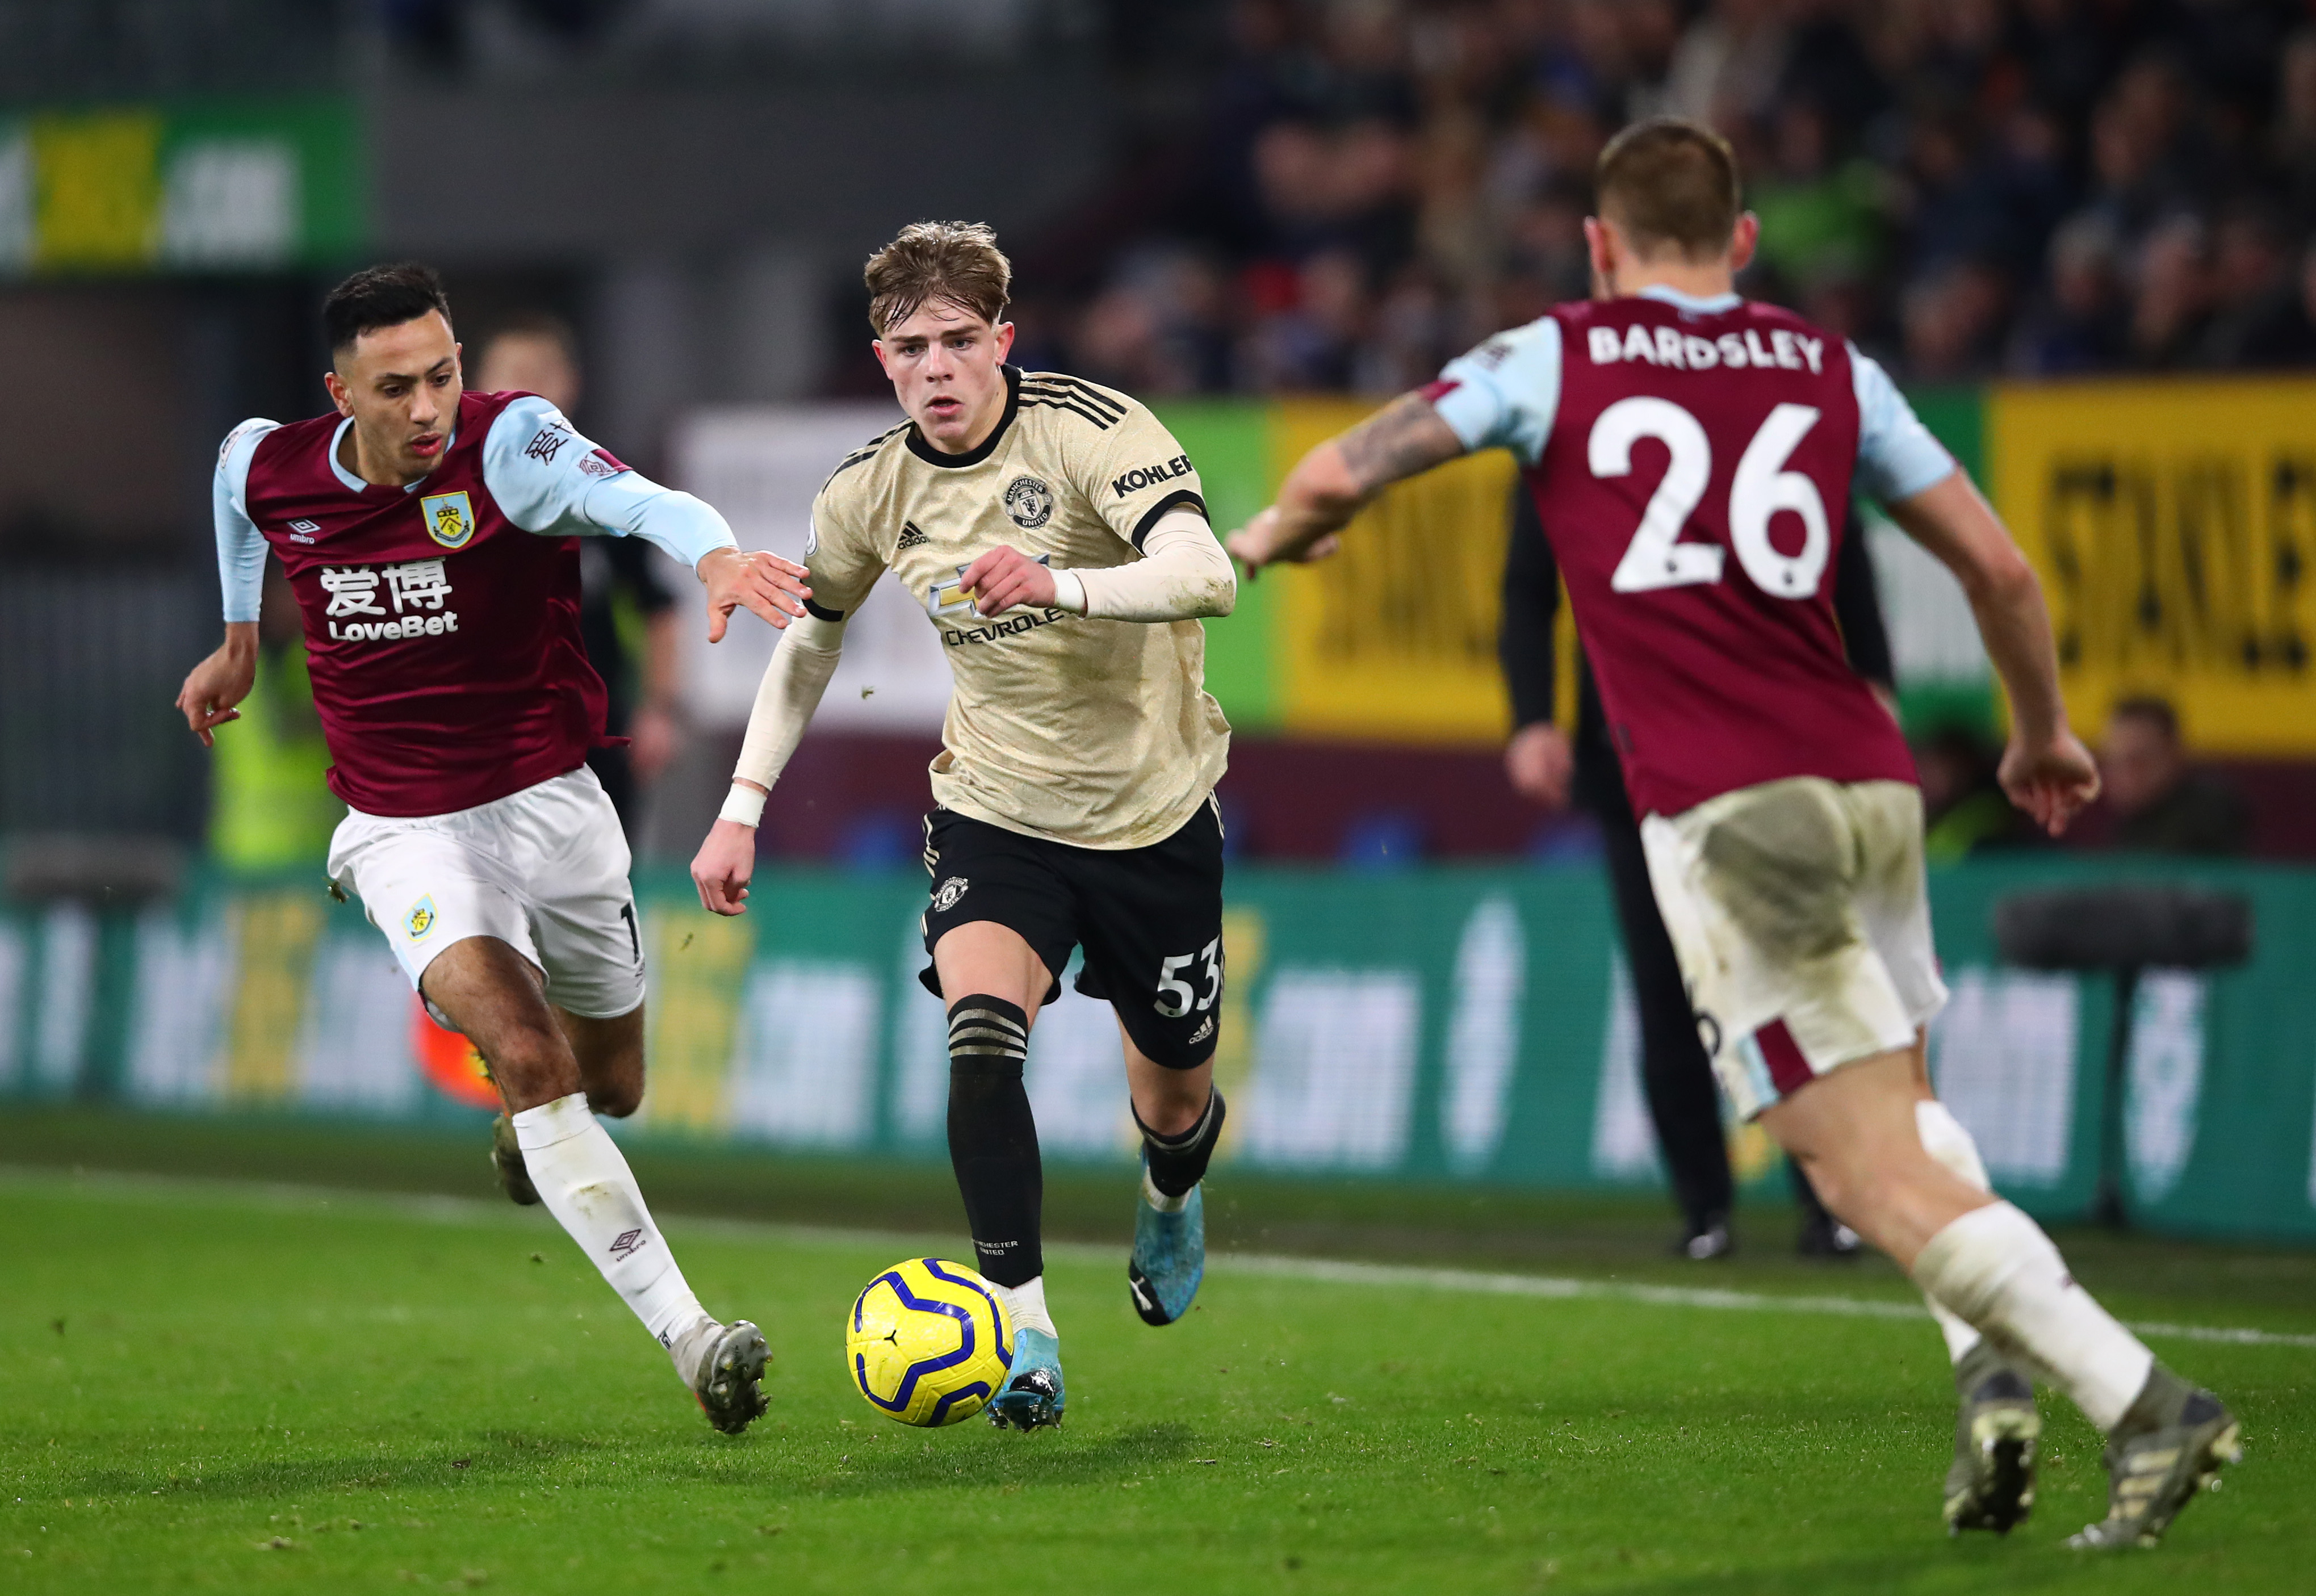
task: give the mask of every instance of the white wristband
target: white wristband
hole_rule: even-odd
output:
[[[760,789],[735,782],[732,786],[719,813],[719,819],[754,828],[759,825],[768,795]]]
[[[1082,580],[1074,570],[1056,569],[1052,572],[1056,588],[1055,607],[1069,613],[1085,615],[1088,610],[1087,595]]]

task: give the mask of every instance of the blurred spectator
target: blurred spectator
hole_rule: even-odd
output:
[[[2125,345],[2126,311],[2120,275],[2120,249],[2111,226],[2103,217],[2085,212],[2063,225],[2051,239],[2049,283],[2017,329],[2009,360],[2011,369],[2026,375],[2058,376],[2109,369],[2119,361]]]
[[[1985,375],[1995,366],[2009,288],[1996,265],[1980,259],[1955,260],[1910,286],[1901,309],[1905,361],[1909,375],[1918,382],[1955,381]]]
[[[1788,42],[1781,5],[1775,0],[1715,0],[1687,30],[1673,52],[1663,111],[1724,128],[1759,114],[1769,107],[1786,65]]]
[[[2099,754],[2105,795],[2116,817],[2109,844],[2121,849],[2198,855],[2231,855],[2244,851],[2249,841],[2249,810],[2240,794],[2216,774],[2194,770],[2187,760],[2175,709],[2161,697],[2145,696],[2124,699],[2112,709]]]
[[[261,603],[258,664],[253,691],[239,707],[239,718],[216,732],[209,843],[212,858],[230,871],[256,873],[320,865],[345,807],[325,785],[330,759],[312,698],[298,601],[278,563],[269,558]]]
[[[2203,220],[2180,210],[2157,225],[2140,248],[2140,286],[2131,306],[2131,327],[2126,334],[2132,364],[2146,370],[2165,370],[2189,361],[2212,307],[2212,276]]]
[[[2277,364],[2277,341],[2290,338],[2302,322],[2298,277],[2281,225],[2273,211],[2265,206],[2248,204],[2234,207],[2218,224],[2210,281],[2213,316],[2199,339],[2196,363],[2221,370]]]
[[[1983,849],[2033,845],[2041,840],[2029,817],[2013,805],[1997,780],[2000,749],[1975,727],[1949,722],[1932,730],[1917,746],[1916,758],[1925,808],[1927,859],[1935,863],[1955,863]]]
[[[1758,258],[1789,294],[1798,296],[1825,276],[1855,279],[1866,275],[1876,263],[1880,240],[1880,178],[1868,163],[1857,159],[1838,161],[1828,116],[1818,105],[1806,100],[1785,103],[1774,117],[1770,166],[1756,176],[1750,190],[1751,205],[1762,223]]]
[[[2132,363],[2143,369],[2161,370],[2187,364],[2203,330],[2210,309],[2212,292],[2205,226],[2196,215],[2181,212],[2171,215],[2153,229],[2141,250],[2138,285],[2126,337]]]
[[[2300,259],[2290,299],[2281,307],[2276,319],[2254,337],[2249,364],[2268,367],[2303,367],[2316,365],[2316,244],[2312,244]]]
[[[2283,53],[2279,72],[2276,124],[2269,141],[2269,156],[2279,180],[2279,196],[2286,205],[2293,226],[2303,230],[2316,226],[2316,25],[2294,33]]]
[[[1275,392],[1352,388],[1363,337],[1369,322],[1365,266],[1350,249],[1333,249],[1314,255],[1295,273],[1279,277],[1279,291],[1271,307],[1256,319],[1248,340],[1244,361],[1260,388]]]
[[[607,687],[606,737],[627,740],[592,750],[586,760],[611,799],[632,846],[638,836],[638,788],[654,781],[675,752],[681,735],[676,696],[677,623],[673,597],[655,574],[649,546],[631,538],[583,538],[581,630],[588,657]],[[475,364],[473,386],[481,391],[521,390],[538,394],[573,416],[583,391],[575,338],[566,322],[536,313],[506,320],[485,343]]]
[[[1170,256],[1204,261],[1212,303],[1184,318],[1136,268],[1092,273],[1097,287],[1052,327],[1073,332],[1056,357],[1158,392],[1285,388],[1378,391],[1421,370],[1426,346],[1459,347],[1586,290],[1580,227],[1598,147],[1625,120],[1670,111],[1710,120],[1738,147],[1765,233],[1746,290],[1789,304],[1891,360],[1904,380],[2316,364],[2303,261],[2316,234],[2316,24],[2306,4],[2242,0],[1238,0],[1193,168],[1202,174],[1186,206],[1153,209],[1147,233],[1117,240],[1119,263]]]

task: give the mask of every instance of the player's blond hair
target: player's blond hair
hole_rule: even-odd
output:
[[[1617,223],[1634,249],[1643,256],[1675,252],[1693,264],[1717,260],[1728,248],[1742,204],[1738,161],[1728,141],[1702,124],[1679,118],[1661,117],[1640,121],[1621,131],[1603,148],[1596,166],[1596,203],[1599,215]]]
[[[880,338],[928,303],[947,300],[993,325],[1001,320],[1009,300],[1011,269],[990,227],[981,223],[921,221],[910,225],[868,259],[863,278],[870,297],[868,320]]]

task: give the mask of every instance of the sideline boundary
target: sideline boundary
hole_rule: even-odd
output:
[[[1914,1302],[1824,1295],[1791,1295],[1245,1253],[1211,1254],[1207,1267],[1220,1274],[1360,1287],[1425,1290],[1554,1300],[1607,1300],[1692,1310],[1778,1313],[1928,1322],[1927,1309]],[[295,1212],[338,1209],[464,1226],[552,1228],[550,1216],[478,1199],[214,1178],[157,1175],[0,1164],[0,1189],[28,1187],[123,1199],[175,1195]],[[886,1244],[908,1251],[925,1244],[922,1234],[674,1215],[673,1228],[737,1240],[779,1239],[820,1245]],[[2126,1322],[2141,1336],[2211,1343],[2316,1349],[2316,1333],[2158,1322]],[[1046,1252],[1077,1262],[1116,1262],[1117,1248],[1067,1242],[1048,1244]]]

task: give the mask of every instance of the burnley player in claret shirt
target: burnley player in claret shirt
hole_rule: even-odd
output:
[[[1830,1210],[1911,1271],[1946,1334],[1960,1397],[1955,1458],[1945,1486],[1948,1529],[2007,1530],[2028,1514],[2041,1427],[2032,1380],[2042,1370],[2108,1436],[2109,1515],[2075,1537],[2085,1547],[2148,1544],[2240,1449],[2238,1425],[2218,1399],[2173,1374],[2080,1288],[2035,1223],[1992,1194],[1973,1142],[1929,1087],[1924,1029],[1944,1002],[1924,890],[1922,801],[1901,731],[1847,662],[1832,609],[1831,572],[1853,487],[1872,497],[1960,579],[2010,702],[2012,731],[2000,776],[2009,798],[2054,835],[2098,793],[2096,767],[2067,725],[2040,585],[2005,529],[1878,366],[1839,337],[1733,290],[1758,236],[1728,145],[1704,127],[1667,118],[1628,128],[1601,153],[1589,237],[1596,295],[1490,339],[1426,387],[1309,453],[1230,548],[1249,567],[1323,556],[1363,504],[1390,484],[1479,449],[1508,449],[1519,461],[1559,564],[1641,826],[1650,878],[1717,1074],[1733,1103],[1800,1161]]]
[[[302,611],[314,700],[334,762],[328,783],[350,811],[334,836],[327,866],[334,890],[358,897],[434,1016],[474,1042],[504,1101],[492,1155],[512,1198],[545,1204],[667,1352],[717,1428],[736,1434],[765,1409],[760,1384],[768,1350],[754,1324],[709,1316],[675,1264],[621,1155],[594,1116],[632,1114],[644,1093],[644,960],[619,821],[583,758],[603,736],[606,694],[581,645],[579,537],[638,535],[696,571],[705,586],[711,642],[742,604],[778,628],[802,612],[803,569],[768,555],[740,553],[724,520],[699,499],[650,482],[577,432],[553,406],[534,395],[465,392],[448,303],[432,272],[406,264],[360,272],[331,292],[322,315],[334,363],[324,380],[335,412],[300,422],[245,421],[225,439],[212,487],[227,641],[187,677],[177,704],[206,745],[231,720],[253,685],[260,589],[269,551],[281,561]]]

